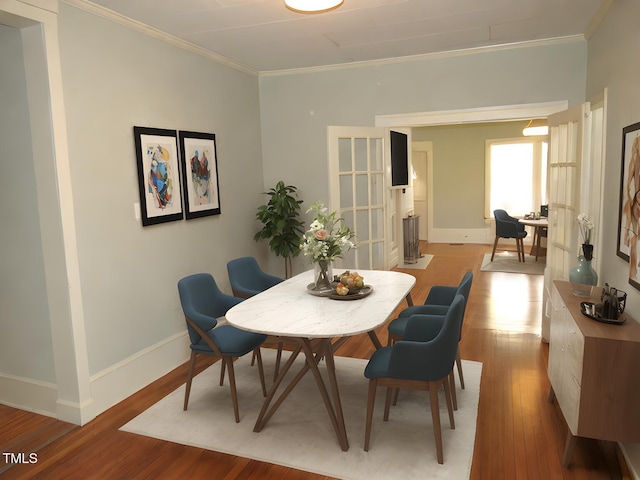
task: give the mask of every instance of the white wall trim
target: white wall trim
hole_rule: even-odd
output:
[[[80,280],[67,136],[58,35],[57,1],[33,0],[28,3],[16,0],[3,0],[0,4],[0,19],[21,30],[25,63],[25,74],[30,111],[32,136],[41,140],[34,142],[34,159],[41,163],[36,163],[36,179],[45,271],[56,377],[58,404],[81,404],[82,408],[91,405],[88,362]],[[78,423],[86,418],[85,409],[81,414],[59,419]],[[45,152],[39,156],[37,148]],[[53,200],[57,194],[57,203]]]
[[[567,43],[584,42],[586,37],[581,34],[555,38],[536,40],[464,49],[453,50],[400,57],[396,57],[377,60],[372,60],[320,66],[316,67],[307,67],[281,70],[261,71],[259,76],[276,76],[306,74],[313,74],[321,72],[367,67],[422,61],[463,56],[507,50],[550,45],[555,45]]]
[[[189,357],[189,340],[186,332],[181,332],[165,339],[92,376],[90,380],[92,393],[92,399],[79,403],[58,399],[58,390],[55,384],[7,374],[0,374],[0,389],[3,393],[1,403],[8,406],[41,414],[79,425],[84,425],[100,414],[187,361]]]
[[[487,244],[493,246],[495,238],[495,229],[494,222],[490,221],[487,228],[465,229],[457,229],[433,228],[429,233],[429,243],[455,243],[478,244]],[[500,239],[498,246],[508,248],[512,247],[515,248],[515,242],[511,239]],[[531,233],[522,242],[529,247],[532,244],[533,234]]]
[[[59,398],[56,403],[56,418],[63,421],[78,425],[85,425],[96,417],[95,406],[93,399],[89,399],[85,400],[81,403],[62,399]]]
[[[494,235],[492,230],[488,228],[468,229],[457,229],[433,228],[429,233],[429,243],[457,243],[484,244],[493,243]]]
[[[385,127],[442,125],[466,123],[476,123],[498,121],[510,121],[534,118],[542,118],[568,109],[568,100],[530,104],[524,104],[501,106],[495,106],[453,110],[408,113],[384,115],[376,115],[375,126]]]
[[[34,412],[43,415],[56,418],[57,385],[50,383],[36,380],[2,373],[0,376],[0,391],[3,392],[0,403],[11,407]]]
[[[589,24],[585,30],[584,35],[588,41],[598,28],[610,9],[614,2],[614,0],[604,0],[601,4],[598,10],[592,18]]]
[[[159,378],[165,375],[188,360],[190,351],[188,335],[185,331],[167,338],[111,366],[92,376],[90,380],[95,412],[96,415],[100,414]]]
[[[21,2],[26,4],[31,5],[40,9],[47,10],[54,13],[58,13],[58,0],[20,0]]]
[[[627,464],[627,466],[633,479],[636,480],[640,479],[640,475],[636,469],[636,462],[633,461],[638,458],[638,453],[637,444],[629,444],[625,445],[624,443],[618,442],[618,444],[625,459]]]

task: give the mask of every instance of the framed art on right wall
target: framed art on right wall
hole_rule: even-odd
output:
[[[638,249],[640,245],[638,238],[640,230],[640,122],[623,127],[621,176],[620,185],[619,212],[619,225],[617,251],[617,255],[630,263],[629,282],[636,288],[640,289],[639,260]]]

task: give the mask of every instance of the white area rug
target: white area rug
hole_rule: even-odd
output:
[[[442,391],[440,405],[444,452],[444,465],[437,464],[428,393],[401,391],[397,405],[392,407],[389,422],[382,421],[385,389],[378,388],[369,453],[363,450],[368,380],[362,375],[367,361],[336,356],[337,374],[350,447],[347,452],[342,452],[311,373],[305,376],[260,433],[253,433],[253,427],[263,401],[256,367],[250,367],[250,354],[235,362],[241,421],[235,424],[228,385],[219,387],[219,363],[215,364],[193,379],[188,412],[182,410],[184,385],[121,428],[125,431],[290,467],[342,479],[460,479],[469,478],[474,446],[482,363],[462,360],[466,390],[457,389],[458,409],[455,413],[456,430],[451,430]],[[265,372],[273,372],[274,356],[271,350],[264,348]],[[294,365],[289,373],[298,373]]]
[[[433,257],[433,255],[429,254],[422,254],[423,256],[419,258],[415,264],[407,263],[399,264],[397,268],[408,269],[423,269],[427,268]]]
[[[506,252],[495,255],[493,262],[491,260],[491,253],[485,254],[482,262],[481,271],[492,272],[500,272],[543,275],[546,262],[544,257],[540,257],[536,263],[535,256],[525,255],[525,262],[519,262],[517,252]]]

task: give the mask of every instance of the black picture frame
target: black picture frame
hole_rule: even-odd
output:
[[[186,220],[221,214],[219,183],[215,134],[198,132],[180,131],[179,136],[183,185],[183,194],[185,201]]]
[[[629,283],[640,291],[640,281],[639,254],[640,244],[638,240],[640,233],[640,122],[623,127],[619,209],[618,238],[616,255],[630,263],[629,276]]]
[[[134,126],[134,135],[137,163],[141,220],[144,227],[183,219],[182,196],[178,156],[177,139],[177,131],[173,130]]]

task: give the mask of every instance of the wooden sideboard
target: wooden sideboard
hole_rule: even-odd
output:
[[[581,314],[580,303],[584,301],[599,303],[602,287],[594,287],[594,295],[590,298],[578,297],[572,294],[570,283],[565,281],[554,281],[549,346],[548,374],[551,385],[549,401],[557,400],[569,428],[563,461],[565,468],[569,465],[577,437],[584,437],[607,441],[640,443],[640,374],[640,325],[625,312],[627,319],[623,325],[612,325],[596,321]]]

